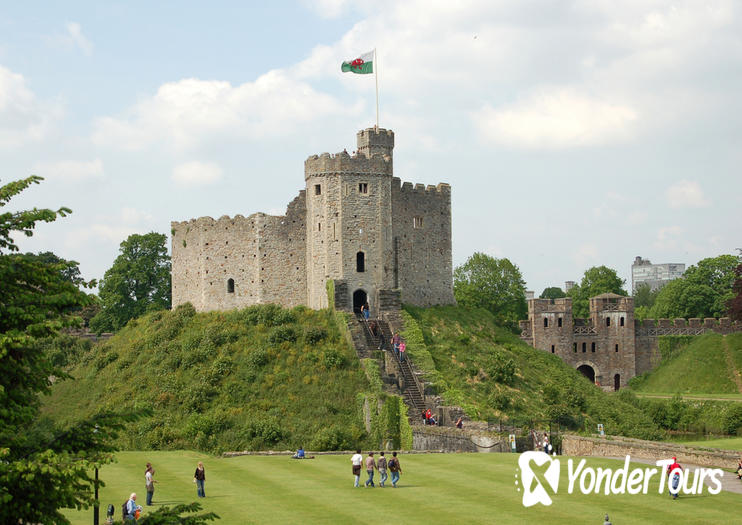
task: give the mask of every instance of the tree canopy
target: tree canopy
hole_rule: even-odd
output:
[[[627,292],[624,290],[625,280],[619,278],[616,271],[605,266],[598,266],[586,270],[580,284],[572,287],[566,296],[573,298],[573,315],[577,318],[585,318],[589,316],[589,298],[605,293],[614,293],[619,295],[628,296]]]
[[[546,287],[538,298],[545,299],[555,299],[562,298],[566,297],[566,293],[562,289],[558,287]]]
[[[112,267],[106,272],[100,286],[101,311],[90,322],[91,328],[97,332],[118,330],[130,320],[152,310],[169,309],[171,305],[171,286],[170,271],[171,265],[166,246],[166,235],[153,232],[144,235],[133,234],[120,244],[120,254],[115,260]]]
[[[734,294],[732,298],[727,301],[728,315],[734,321],[742,321],[742,263],[735,268],[735,279],[732,290]]]
[[[498,259],[482,253],[474,253],[465,263],[454,270],[454,294],[458,303],[463,306],[484,308],[492,312],[495,316],[499,323],[513,327],[517,326],[518,320],[527,318],[527,305],[525,297],[525,283],[519,268],[506,258]]]
[[[735,278],[735,270],[739,263],[738,257],[731,255],[722,255],[717,257],[702,259],[699,263],[688,268],[682,278],[676,279],[664,286],[659,292],[650,312],[653,318],[693,318],[720,317],[727,314],[727,304],[734,296],[733,285]]]
[[[41,337],[52,336],[59,329],[77,323],[71,312],[87,303],[88,297],[68,275],[74,275],[75,263],[19,254],[12,233],[22,233],[30,237],[37,223],[50,222],[71,212],[66,207],[55,210],[35,209],[0,214],[0,465],[0,523],[69,523],[57,509],[86,507],[92,500],[90,467],[107,462],[112,449],[111,440],[122,427],[125,417],[105,412],[76,423],[68,428],[58,428],[46,420],[39,418],[39,394],[49,392],[52,377],[64,379],[65,373],[55,367],[36,341]],[[4,207],[14,196],[44,179],[32,176],[0,187],[0,207]]]

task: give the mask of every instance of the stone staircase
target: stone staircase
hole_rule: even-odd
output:
[[[411,424],[420,424],[421,420],[420,414],[426,407],[424,388],[414,372],[409,357],[400,363],[399,356],[394,353],[391,341],[393,335],[389,324],[381,319],[365,320],[360,315],[349,321],[349,327],[358,358],[373,358],[376,351],[383,350],[385,354],[384,363],[380,368],[385,371],[387,375],[398,375],[402,380],[396,384],[397,393],[402,396],[408,407],[408,416]],[[372,322],[376,327],[376,336],[372,332]],[[395,370],[386,370],[390,364]]]

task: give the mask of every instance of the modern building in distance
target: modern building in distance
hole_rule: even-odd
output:
[[[674,263],[652,264],[650,260],[637,256],[632,266],[632,292],[636,292],[637,288],[643,284],[648,284],[652,291],[659,289],[669,282],[682,276],[685,271],[685,264]]]

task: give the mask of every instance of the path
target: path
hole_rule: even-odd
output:
[[[681,394],[679,394],[683,400],[691,401],[695,400],[702,401],[717,401],[738,402],[742,402],[742,399],[735,394],[734,397],[718,397],[711,395]],[[672,399],[676,394],[660,394],[636,392],[637,397],[663,399]]]
[[[738,392],[742,393],[742,378],[734,363],[731,353],[728,346],[727,338],[723,336],[722,341],[723,348],[728,366],[730,370],[732,370],[733,377],[737,387]]]
[[[738,494],[742,494],[742,481],[737,478],[736,474],[726,471],[725,470],[721,480],[722,490]],[[631,463],[639,463],[656,466],[655,461],[647,459],[631,457]],[[703,468],[711,468],[692,464],[682,463],[681,465],[686,471]],[[625,457],[605,457],[608,459],[625,460]],[[708,486],[711,486],[708,480],[704,479],[704,483]]]

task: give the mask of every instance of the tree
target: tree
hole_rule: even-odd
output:
[[[497,259],[482,253],[474,253],[465,263],[454,270],[454,295],[458,303],[463,306],[484,308],[492,312],[495,316],[499,323],[513,327],[517,326],[518,320],[527,318],[527,306],[525,296],[525,283],[517,266],[510,262],[507,258]]]
[[[58,508],[82,508],[92,501],[92,480],[89,474],[92,466],[107,462],[113,449],[110,443],[123,426],[124,417],[109,413],[102,413],[65,428],[58,428],[39,416],[39,394],[49,393],[52,377],[63,379],[67,376],[54,366],[36,342],[38,338],[52,336],[60,328],[77,323],[71,311],[86,304],[89,297],[64,275],[74,271],[74,264],[64,261],[48,261],[19,254],[12,234],[20,232],[30,237],[37,223],[53,221],[71,212],[68,208],[34,210],[0,213],[0,523],[68,523]],[[0,207],[4,207],[13,197],[44,179],[32,176],[0,187]]]
[[[573,315],[577,318],[587,318],[589,315],[589,298],[605,293],[614,293],[619,295],[628,296],[627,292],[622,288],[625,284],[625,280],[619,278],[616,271],[605,266],[593,267],[585,271],[584,275],[579,285],[576,285],[566,294],[573,299]]]
[[[652,290],[651,286],[647,283],[643,283],[638,286],[633,295],[635,308],[644,307],[651,308],[655,302],[660,289]]]
[[[739,264],[735,270],[735,280],[733,284],[733,292],[735,296],[728,300],[726,304],[728,309],[728,316],[734,321],[742,321],[742,264]]]
[[[539,297],[539,298],[544,299],[553,299],[562,298],[566,297],[566,293],[562,289],[558,287],[546,287]]]
[[[735,269],[739,263],[737,257],[730,255],[722,255],[717,257],[703,259],[696,265],[689,267],[681,278],[672,281],[666,285],[659,291],[654,305],[651,309],[651,316],[655,318],[693,318],[720,317],[726,314],[727,304],[734,296],[733,285],[735,277]]]
[[[91,320],[90,327],[97,332],[118,330],[130,320],[152,310],[169,309],[171,304],[170,258],[167,254],[165,235],[152,232],[145,235],[133,234],[120,244],[120,254],[115,260],[112,267],[106,272],[100,287],[101,311]]]

